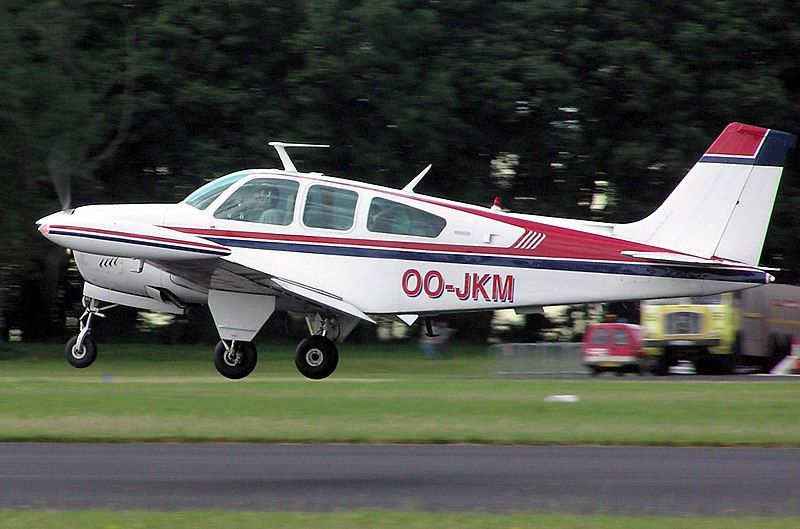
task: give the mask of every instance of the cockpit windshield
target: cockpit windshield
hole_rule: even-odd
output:
[[[241,179],[249,175],[253,171],[247,170],[243,170],[223,176],[208,183],[198,189],[189,195],[184,201],[187,204],[200,210],[204,210],[208,206],[227,189],[232,185]]]

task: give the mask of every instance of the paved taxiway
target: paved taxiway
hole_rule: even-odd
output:
[[[191,508],[308,510],[312,511],[370,508],[509,512],[528,509],[583,513],[796,514],[800,513],[800,449],[480,446],[470,445],[311,445],[201,444],[86,444],[0,443],[0,507],[187,509]]]

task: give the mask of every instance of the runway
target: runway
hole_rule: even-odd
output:
[[[134,508],[168,510],[204,508],[321,511],[367,508],[412,509],[430,511],[471,511],[510,512],[527,510],[581,513],[741,515],[800,514],[800,450],[745,448],[550,447],[453,445],[268,445],[246,444],[83,444],[0,443],[0,508]]]

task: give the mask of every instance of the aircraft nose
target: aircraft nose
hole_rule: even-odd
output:
[[[36,221],[36,225],[38,226],[38,231],[44,236],[49,239],[50,227],[54,224],[59,224],[64,222],[69,213],[68,212],[60,211],[41,218]]]
[[[55,222],[63,221],[68,215],[68,213],[64,211],[59,211],[46,216],[39,219],[34,223],[39,226],[52,224]]]

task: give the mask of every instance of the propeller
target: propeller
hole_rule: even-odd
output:
[[[63,151],[59,149],[54,149],[49,156],[47,162],[48,171],[50,179],[61,206],[63,212],[71,209],[71,186],[69,177],[65,175],[63,168],[65,164],[63,156]]]

